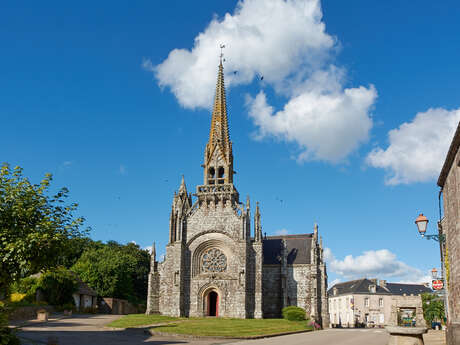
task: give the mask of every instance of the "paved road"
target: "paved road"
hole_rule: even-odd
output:
[[[150,336],[141,329],[115,330],[104,327],[104,325],[121,316],[111,315],[82,315],[43,323],[34,322],[22,328],[20,334],[24,344],[47,344],[49,339],[57,339],[59,345],[132,345],[139,345],[147,343],[149,345],[171,345],[176,344],[205,345],[219,344],[258,345],[336,345],[386,345],[388,336],[384,330],[346,330],[330,329],[323,331],[313,332],[247,341],[226,340],[218,339],[197,339],[174,337],[168,337]]]
[[[196,339],[176,337],[167,337],[151,336],[145,333],[143,329],[116,330],[104,327],[104,325],[120,317],[115,315],[78,315],[71,318],[56,320],[45,323],[33,322],[23,328],[19,334],[23,340],[24,345],[40,345],[47,344],[49,339],[57,339],[59,345],[139,345],[143,344],[152,345],[180,345],[184,344],[197,345],[227,344],[242,345],[387,345],[388,335],[384,329],[334,329],[269,338],[245,341],[214,339]],[[430,331],[425,337],[425,345],[445,345],[445,336],[443,331]]]
[[[204,345],[219,344],[225,342],[221,340],[205,339],[184,339],[176,337],[161,337],[157,336],[153,337],[145,333],[143,329],[114,330],[103,326],[111,321],[122,317],[113,315],[80,315],[75,317],[56,320],[51,320],[46,323],[33,322],[23,327],[19,335],[24,345],[39,345],[48,344],[48,340],[55,339],[59,345],[137,345],[145,344],[152,345],[168,345],[179,344]]]
[[[254,340],[240,342],[236,342],[233,344],[242,345],[323,345],[386,345],[388,341],[388,335],[385,330],[381,329],[373,330],[375,329],[328,329],[326,330],[306,333],[302,333],[277,337]]]

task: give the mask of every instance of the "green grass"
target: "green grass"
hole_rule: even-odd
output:
[[[235,319],[213,318],[190,318],[179,322],[153,328],[152,330],[160,332],[201,336],[208,336],[227,337],[231,338],[238,337],[246,337],[268,335],[307,330],[312,330],[311,326],[308,326],[308,321],[290,321],[283,319]]]
[[[168,322],[180,320],[179,318],[160,315],[131,314],[123,316],[119,319],[107,324],[108,327],[122,328],[126,328],[147,325],[152,325],[154,324]]]

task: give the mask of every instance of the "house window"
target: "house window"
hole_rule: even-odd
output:
[[[365,307],[369,307],[369,298],[365,298],[364,302],[365,306]]]
[[[383,298],[380,298],[379,301],[379,307],[383,307]]]

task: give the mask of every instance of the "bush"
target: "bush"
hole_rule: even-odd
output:
[[[11,290],[13,294],[11,295],[24,294],[26,295],[19,301],[11,301],[14,302],[23,302],[23,303],[27,302],[31,303],[35,302],[36,291],[38,287],[38,278],[32,277],[26,277],[12,284]]]
[[[43,273],[39,279],[38,286],[44,293],[46,301],[51,305],[56,305],[73,304],[74,302],[72,294],[78,290],[78,283],[74,274],[63,267],[59,267],[57,268]]]
[[[301,321],[306,319],[306,314],[305,310],[299,307],[295,306],[289,306],[284,308],[283,308],[282,312],[283,318],[292,321]]]
[[[12,293],[10,296],[10,301],[14,303],[15,302],[20,302],[26,298],[24,297],[28,296],[24,293]]]

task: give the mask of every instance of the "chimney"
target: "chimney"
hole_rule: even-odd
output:
[[[386,280],[380,280],[379,282],[379,286],[383,288],[386,288]]]
[[[376,278],[371,278],[373,279],[369,279],[373,284],[377,285],[378,283],[378,279]]]

